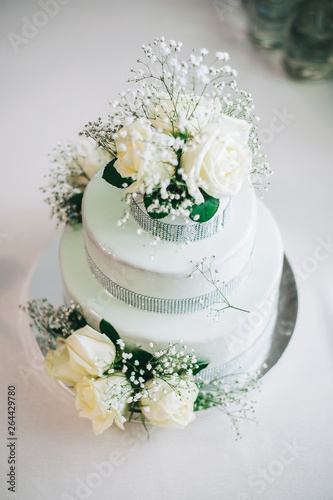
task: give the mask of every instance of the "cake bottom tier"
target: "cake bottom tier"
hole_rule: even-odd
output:
[[[166,315],[140,310],[119,301],[106,292],[92,274],[87,263],[82,232],[82,226],[66,227],[60,243],[60,264],[66,302],[73,301],[81,305],[83,314],[90,325],[98,330],[100,319],[105,319],[112,324],[124,341],[132,345],[139,345],[148,350],[150,342],[158,342],[160,346],[176,342],[182,339],[187,346],[194,349],[199,359],[210,361],[210,370],[233,373],[242,359],[246,361],[246,367],[255,368],[256,361],[261,362],[273,331],[277,308],[279,288],[283,265],[283,248],[279,230],[269,210],[259,201],[257,233],[252,258],[252,269],[244,285],[229,298],[232,305],[248,312],[231,308],[217,314],[216,310],[226,305],[222,303],[214,304],[211,308],[190,314],[176,315]]]

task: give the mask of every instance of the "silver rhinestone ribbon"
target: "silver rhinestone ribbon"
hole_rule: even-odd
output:
[[[142,310],[156,313],[167,314],[183,314],[196,312],[207,308],[215,303],[221,302],[221,298],[229,296],[242,286],[246,279],[252,267],[252,259],[250,258],[241,271],[231,280],[220,288],[216,289],[211,292],[197,297],[180,299],[169,299],[149,297],[129,290],[119,285],[106,276],[96,265],[86,248],[87,261],[91,272],[104,289],[109,292],[112,296],[129,305]]]
[[[183,243],[199,241],[210,237],[216,234],[220,228],[224,226],[230,216],[231,199],[228,203],[224,210],[215,214],[210,220],[202,223],[196,222],[183,225],[177,224],[170,224],[156,219],[152,219],[148,214],[143,211],[133,198],[130,205],[131,214],[139,226],[147,232],[166,241]]]

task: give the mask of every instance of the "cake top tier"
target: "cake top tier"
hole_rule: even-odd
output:
[[[237,275],[249,261],[253,246],[255,236],[257,212],[257,201],[252,188],[247,189],[232,200],[230,220],[215,236],[186,245],[163,241],[158,241],[151,235],[142,231],[131,215],[124,226],[119,227],[118,223],[127,204],[122,200],[122,191],[110,186],[98,175],[89,185],[86,190],[83,203],[83,224],[86,247],[90,258],[104,275],[115,283],[133,292],[153,297],[178,299],[198,296],[212,291],[212,284],[198,273],[193,273],[195,266],[206,259],[213,269],[219,272],[221,282],[227,283]]]

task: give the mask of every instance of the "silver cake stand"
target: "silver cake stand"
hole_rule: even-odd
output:
[[[265,364],[261,371],[261,376],[264,376],[268,371],[272,369],[282,356],[288,345],[296,325],[298,310],[298,295],[295,277],[291,266],[285,254],[284,259],[282,276],[280,286],[278,306],[278,311],[271,344],[270,349],[266,356]]]
[[[263,376],[275,366],[285,351],[289,343],[295,328],[298,310],[298,296],[296,282],[294,274],[290,264],[285,255],[279,295],[278,310],[273,333],[269,350],[267,352],[261,368],[261,377]],[[44,253],[38,263],[33,276],[30,289],[30,299],[35,298],[46,298],[55,306],[63,305],[62,287],[60,273],[58,254],[58,250],[60,237],[57,237]],[[34,329],[34,334],[41,352],[45,356],[48,349],[46,338]],[[211,411],[201,411],[197,413],[206,415]],[[61,383],[66,390],[72,391],[69,387]]]

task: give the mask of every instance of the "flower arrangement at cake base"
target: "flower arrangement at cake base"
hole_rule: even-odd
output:
[[[56,309],[45,299],[39,300],[33,299],[25,308],[38,331],[46,336],[50,348],[44,362],[45,371],[50,378],[59,380],[72,387],[75,395],[75,404],[80,416],[91,420],[94,433],[98,436],[114,423],[123,430],[126,421],[131,421],[134,415],[139,414],[144,426],[148,422],[156,426],[182,429],[195,420],[195,411],[217,407],[228,414],[239,438],[239,422],[244,419],[254,419],[254,400],[248,398],[253,390],[259,388],[260,371],[249,373],[241,373],[211,380],[204,379],[199,374],[209,365],[209,361],[198,360],[193,350],[189,350],[182,341],[162,347],[155,343],[150,344],[151,352],[142,349],[138,346],[132,347],[127,346],[110,323],[104,320],[100,321],[100,332],[87,325],[78,305],[62,306]]]

